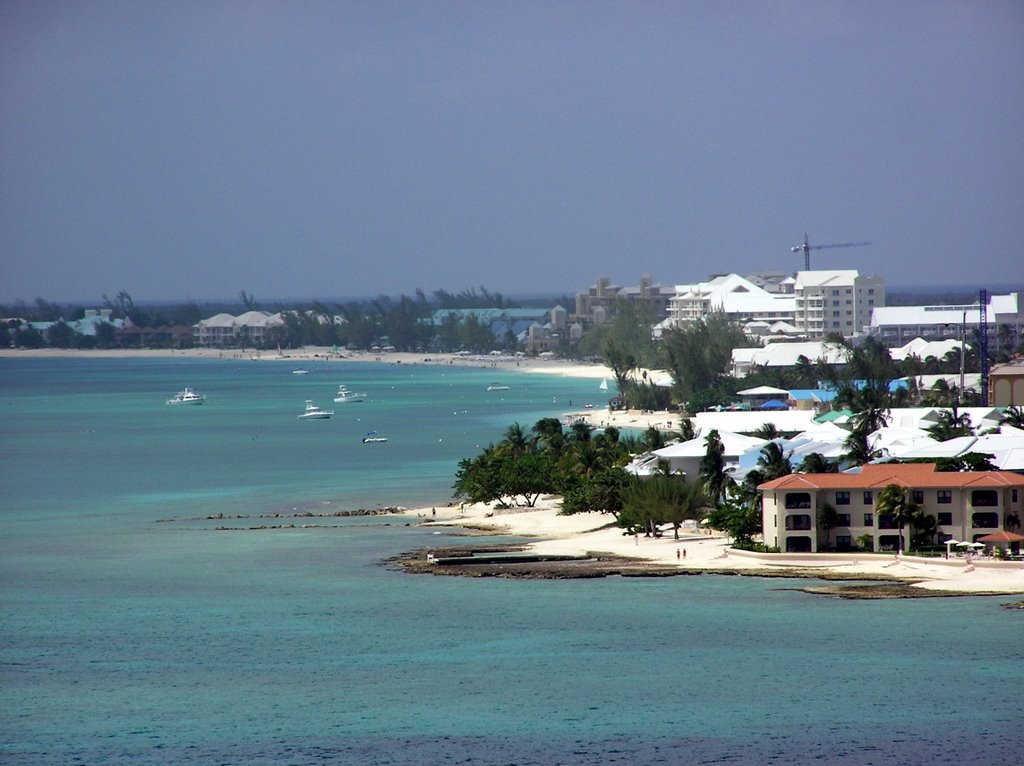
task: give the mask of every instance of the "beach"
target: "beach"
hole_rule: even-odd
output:
[[[1008,595],[1024,593],[1024,563],[993,561],[977,557],[970,563],[963,559],[934,559],[886,554],[817,554],[809,555],[759,554],[732,549],[728,538],[718,532],[691,527],[680,529],[678,541],[670,528],[660,538],[627,535],[615,525],[613,514],[589,513],[560,516],[558,497],[550,496],[539,499],[536,508],[497,509],[487,504],[409,510],[404,515],[421,520],[427,526],[454,526],[472,530],[486,530],[514,536],[539,538],[524,547],[537,556],[587,556],[591,554],[643,560],[659,566],[675,568],[682,573],[696,572],[805,577],[891,581],[903,583],[914,589],[948,595]]]

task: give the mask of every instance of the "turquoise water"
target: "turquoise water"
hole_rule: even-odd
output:
[[[834,763],[845,764],[1021,763],[1019,731],[1024,689],[1022,618],[990,598],[849,602],[802,595],[787,581],[721,577],[524,582],[402,575],[380,562],[400,551],[454,540],[390,517],[291,517],[386,505],[445,502],[457,462],[517,420],[526,425],[598,397],[595,382],[436,367],[332,364],[295,377],[283,363],[182,360],[0,360],[0,761],[12,763],[195,764],[690,764]],[[163,400],[187,384],[210,396],[202,408],[171,408]],[[330,421],[297,421],[307,397],[337,410]],[[371,394],[365,403],[333,405],[330,400],[339,383]],[[363,445],[359,438],[370,429],[390,436],[387,444]],[[485,393],[486,383],[501,377],[511,391]]]

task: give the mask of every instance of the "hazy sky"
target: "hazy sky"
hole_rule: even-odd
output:
[[[808,231],[812,244],[870,239],[872,247],[821,251],[815,265],[879,273],[889,285],[1024,282],[1024,4],[1018,0],[798,2],[632,1],[194,2],[6,0],[0,11],[0,300],[96,300],[125,288],[137,300],[230,297],[244,289],[259,298],[356,296],[484,286],[507,294],[576,291],[603,275],[632,286],[644,272],[666,285],[698,280],[713,272],[802,269],[802,259],[789,251]]]

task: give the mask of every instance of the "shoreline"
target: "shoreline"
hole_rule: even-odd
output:
[[[459,528],[470,534],[509,535],[537,539],[526,543],[490,547],[537,561],[507,561],[499,557],[478,563],[448,561],[440,564],[427,561],[428,548],[410,552],[391,561],[409,572],[449,575],[534,578],[597,577],[615,574],[626,576],[669,576],[710,574],[824,580],[832,583],[799,589],[813,594],[844,598],[890,598],[972,596],[1018,596],[1024,593],[1024,564],[951,561],[866,553],[840,558],[831,554],[818,554],[821,559],[781,554],[760,554],[733,550],[727,537],[711,530],[681,529],[678,541],[669,530],[661,539],[626,535],[614,523],[612,514],[587,513],[568,516],[558,515],[558,497],[543,497],[536,508],[496,509],[484,504],[405,510],[404,516],[425,526]],[[467,552],[482,546],[447,544],[438,550]],[[843,581],[856,581],[860,584],[834,584]]]

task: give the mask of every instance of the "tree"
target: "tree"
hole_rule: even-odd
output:
[[[944,442],[956,438],[973,434],[970,418],[967,413],[960,414],[955,404],[951,409],[941,410],[938,414],[937,422],[926,430],[937,441]]]
[[[817,526],[826,531],[826,550],[830,550],[830,539],[831,531],[837,527],[839,522],[838,515],[835,507],[829,503],[825,503],[819,507],[817,517]]]
[[[721,502],[726,493],[727,488],[733,483],[726,470],[725,450],[717,430],[711,430],[705,440],[706,451],[700,462],[700,473],[704,489],[713,505],[717,507]]]
[[[734,543],[740,547],[749,546],[752,542],[752,537],[763,532],[762,508],[760,502],[749,500],[736,485],[727,490],[723,498],[708,516],[709,523],[713,528],[724,531],[734,539]]]
[[[635,357],[618,346],[610,337],[605,343],[603,354],[606,365],[611,368],[616,381],[618,391],[620,395],[625,394],[630,379],[637,367],[637,362]]]
[[[642,480],[634,480],[626,484],[622,491],[622,507],[616,523],[632,532],[643,530],[646,536],[657,536],[659,524],[672,523],[678,540],[678,530],[684,520],[698,518],[699,510],[706,500],[699,485],[688,483],[680,476],[655,475]]]
[[[1019,429],[1024,429],[1024,407],[1019,405],[1015,405],[1008,408],[1004,411],[1000,423],[1009,425]]]
[[[758,467],[763,477],[763,482],[770,481],[792,473],[792,469],[789,459],[785,456],[782,446],[776,442],[769,442],[762,449],[757,462]]]
[[[679,401],[689,402],[694,395],[712,388],[724,377],[731,361],[732,349],[750,344],[749,340],[740,326],[732,322],[721,312],[716,311],[709,314],[704,318],[679,328],[673,328],[662,334],[662,346],[673,381],[674,393]],[[696,409],[691,403],[687,408],[692,411]]]
[[[904,525],[912,522],[920,510],[918,505],[908,498],[906,490],[897,484],[889,484],[881,490],[877,498],[876,511],[879,516],[889,516],[898,524],[900,541],[899,548],[900,553],[904,551]]]
[[[838,472],[838,464],[828,460],[820,453],[814,452],[805,456],[798,469],[800,473],[834,473]]]

